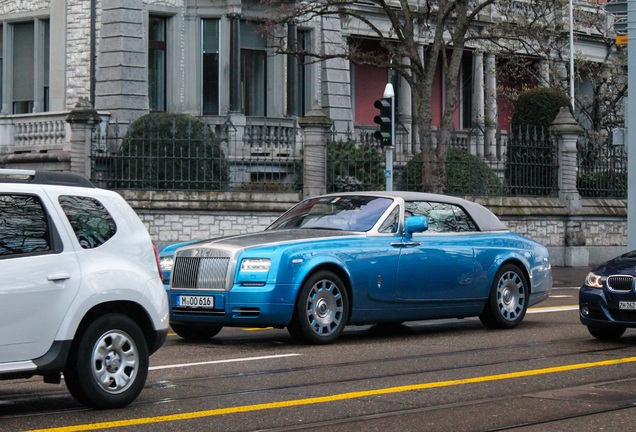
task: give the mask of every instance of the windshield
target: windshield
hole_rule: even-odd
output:
[[[392,203],[393,199],[371,196],[331,196],[309,199],[301,202],[287,212],[266,229],[268,230],[283,229],[327,229],[353,231],[367,231],[373,227],[382,215]]]

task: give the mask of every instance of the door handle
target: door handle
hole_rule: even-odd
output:
[[[67,273],[55,273],[57,274],[52,274],[46,277],[49,281],[56,282],[65,280],[70,279],[71,275]]]

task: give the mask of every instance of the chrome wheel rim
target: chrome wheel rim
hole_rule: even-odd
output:
[[[503,318],[509,321],[513,321],[519,318],[523,312],[526,303],[525,288],[522,278],[516,272],[505,272],[499,280],[497,287],[497,306],[500,313]]]
[[[139,367],[139,354],[136,346],[131,337],[126,333],[120,330],[113,330],[102,335],[95,345],[92,354],[91,370],[96,381],[103,390],[111,394],[117,394],[125,391],[133,384]]]
[[[315,334],[322,336],[328,336],[337,331],[341,324],[343,316],[343,306],[344,302],[340,288],[330,280],[321,280],[310,289],[307,300],[307,318],[309,326]]]

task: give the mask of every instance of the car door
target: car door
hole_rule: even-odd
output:
[[[423,202],[406,203],[406,216],[418,215],[427,217],[429,228],[425,233],[416,233],[410,242],[399,245],[401,249],[399,258],[396,289],[396,297],[400,299],[428,301],[433,305],[441,306],[464,301],[478,295],[475,277],[476,265],[473,243],[473,230],[476,230],[476,226],[462,209],[447,203]]]
[[[45,196],[27,192],[20,193],[0,191],[0,270],[3,280],[0,286],[0,362],[13,362],[33,359],[44,355],[50,348],[59,327],[80,286],[80,272],[78,262],[65,232],[58,229],[55,222],[60,220],[56,214],[47,210],[50,205]]]

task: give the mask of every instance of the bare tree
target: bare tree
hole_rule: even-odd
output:
[[[442,193],[445,180],[445,161],[453,128],[453,116],[457,108],[458,80],[462,57],[467,47],[485,47],[492,52],[502,52],[525,55],[529,54],[547,56],[545,40],[562,31],[558,12],[567,2],[563,0],[529,0],[522,2],[506,0],[368,0],[361,2],[350,0],[289,1],[263,0],[255,3],[271,11],[268,23],[264,26],[279,53],[302,54],[303,58],[319,61],[332,58],[346,58],[357,64],[364,64],[393,69],[407,82],[411,89],[415,110],[413,114],[423,158],[422,190]],[[301,52],[287,44],[279,25],[311,23],[325,17],[344,18],[353,22],[362,37],[375,39],[387,56],[381,56],[349,41],[328,52]],[[439,139],[433,140],[433,120],[431,108],[435,75],[440,67],[443,72],[446,98],[444,104]],[[523,9],[514,8],[523,4]]]

